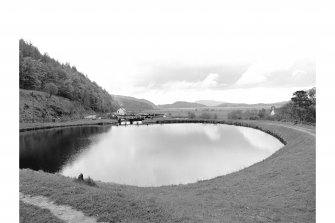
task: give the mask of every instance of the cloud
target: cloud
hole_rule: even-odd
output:
[[[246,71],[250,64],[221,65],[208,65],[206,66],[196,65],[165,64],[163,65],[150,66],[146,73],[143,73],[141,79],[137,80],[135,87],[144,87],[148,89],[159,89],[172,85],[176,87],[180,87],[184,86],[187,88],[197,87],[206,88],[222,88],[234,84],[239,78],[242,73]]]
[[[169,92],[169,91],[184,90],[196,90],[200,91],[205,90],[209,90],[222,89],[228,85],[219,81],[219,74],[215,73],[209,73],[205,78],[199,81],[191,82],[193,81],[171,81],[160,85],[160,89]]]
[[[306,72],[302,70],[294,70],[292,73],[292,77],[295,78],[300,78],[305,75],[306,75]]]
[[[207,88],[212,88],[218,86],[218,81],[219,75],[216,73],[211,73],[203,80],[202,84],[201,82],[202,87]]]
[[[260,60],[250,65],[218,66],[183,66],[179,65],[157,66],[152,71],[157,72],[155,77],[154,72],[149,72],[145,78],[146,82],[138,82],[139,84],[131,89],[126,89],[133,95],[151,100],[157,104],[172,103],[179,100],[193,101],[200,100],[215,100],[229,102],[244,102],[248,103],[271,102],[275,102],[289,100],[295,90],[306,89],[315,86],[315,63],[311,60],[268,60]]]
[[[231,88],[241,88],[266,87],[304,87],[308,86],[315,85],[315,78],[316,74],[315,67],[315,63],[312,61],[284,61],[280,62],[268,60],[259,61],[250,66],[246,72],[242,74],[238,81]]]

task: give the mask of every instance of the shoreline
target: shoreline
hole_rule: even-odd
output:
[[[282,143],[285,145],[288,143],[282,137],[276,133],[262,128],[256,125],[251,124],[251,126],[248,121],[224,120],[219,120],[197,119],[155,119],[151,120],[145,120],[141,125],[164,124],[190,123],[213,124],[222,124],[239,126],[251,128],[259,130],[268,134],[278,139]],[[80,120],[72,121],[57,123],[47,122],[49,123],[20,123],[20,127],[19,131],[21,132],[37,130],[57,128],[68,127],[86,126],[95,125],[118,125],[118,121],[110,119],[92,120],[88,120],[82,119]]]
[[[83,119],[78,119],[80,120],[75,120],[63,122],[52,122],[40,123],[42,122],[34,123],[20,123],[19,126],[19,132],[31,131],[35,130],[46,129],[56,128],[67,127],[84,126],[95,125],[112,125],[117,124],[117,121],[110,119],[91,120]]]

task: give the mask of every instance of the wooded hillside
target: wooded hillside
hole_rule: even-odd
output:
[[[85,75],[77,70],[75,66],[72,66],[68,63],[63,64],[52,58],[46,53],[42,55],[37,48],[30,43],[26,43],[22,38],[19,42],[19,83],[20,89],[33,90],[47,92],[51,95],[55,95],[63,97],[73,101],[79,102],[84,108],[91,109],[96,112],[108,112],[115,111],[119,106],[118,104],[108,92],[100,87],[97,83],[93,82]]]

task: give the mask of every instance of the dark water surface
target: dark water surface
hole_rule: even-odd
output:
[[[57,172],[67,176],[77,176],[82,172],[85,177],[89,176],[96,180],[142,186],[154,186],[195,182],[199,180],[208,179],[236,171],[251,165],[264,159],[283,146],[277,139],[258,130],[249,128],[225,125],[201,124],[165,124],[167,125],[131,126],[90,126],[33,131],[20,133],[20,168],[28,168],[55,173]]]

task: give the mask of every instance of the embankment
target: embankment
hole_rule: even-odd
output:
[[[85,108],[78,102],[69,100],[69,99],[53,95],[51,96],[47,93],[39,91],[26,90],[20,89],[20,95],[19,112],[20,122],[30,122],[34,121],[39,122],[46,121],[46,120],[50,121],[53,119],[63,119],[67,120],[84,118],[83,117],[88,114],[96,114],[91,109]]]

